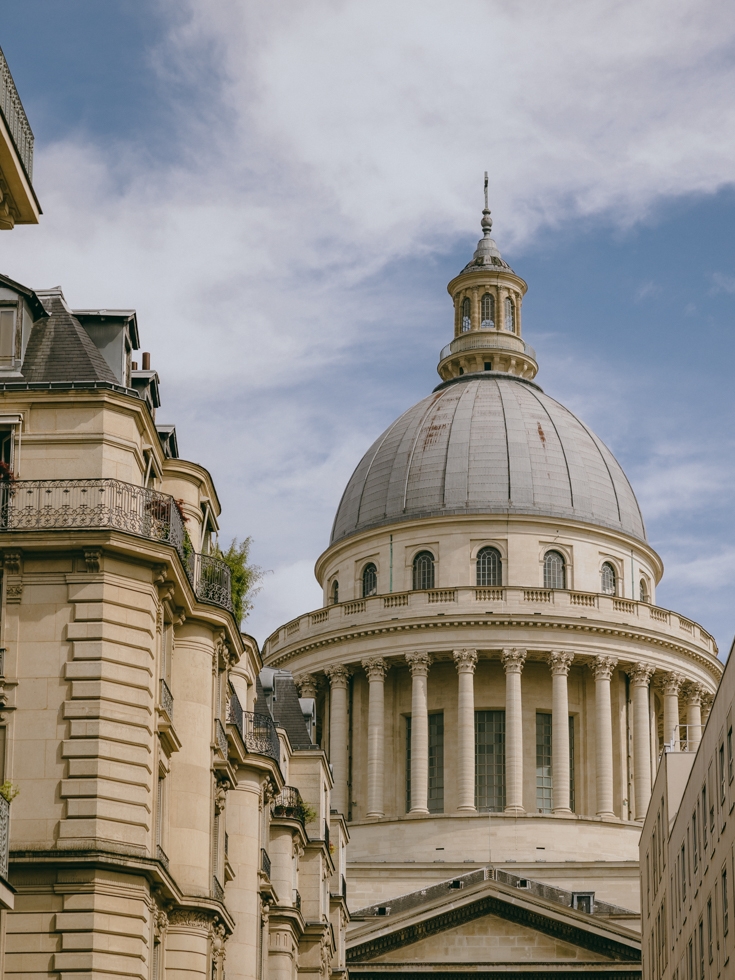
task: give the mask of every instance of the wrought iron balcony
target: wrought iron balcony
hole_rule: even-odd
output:
[[[324,841],[328,850],[330,847],[330,835],[328,822],[325,819],[324,826]]]
[[[303,825],[305,818],[305,808],[299,790],[295,787],[285,785],[276,798],[272,801],[271,806],[272,813],[274,817],[282,817],[300,820]]]
[[[29,181],[32,182],[33,166],[34,137],[5,57],[0,48],[0,109],[20,159]]]
[[[269,856],[267,852],[264,848],[261,848],[261,870],[270,880],[271,870],[271,862]]]
[[[4,797],[0,796],[0,876],[7,880],[9,871],[9,832],[10,804]]]
[[[185,527],[174,498],[161,492],[110,478],[93,479],[17,481],[0,484],[0,530],[13,531],[36,530],[65,530],[114,529],[151,540],[168,543],[178,551],[190,582],[198,599],[232,611],[231,572],[226,563],[216,556],[192,553],[187,538]]]
[[[215,737],[217,746],[224,759],[227,760],[228,756],[228,744],[226,731],[220,719],[218,717],[215,721]]]
[[[160,707],[167,715],[170,721],[173,722],[173,718],[174,698],[165,680],[161,677],[160,682]]]
[[[212,881],[212,897],[217,901],[224,904],[225,900],[225,892],[223,887],[216,876],[213,876]]]
[[[244,745],[248,752],[266,756],[280,762],[280,745],[274,722],[268,715],[253,712],[243,711],[237,695],[233,693],[229,702],[228,717],[228,722],[236,726]]]

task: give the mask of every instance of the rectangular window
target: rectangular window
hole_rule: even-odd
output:
[[[689,939],[687,953],[687,965],[688,967],[687,972],[688,980],[694,980],[694,963],[693,942],[691,938]]]
[[[727,734],[727,749],[728,771],[728,781],[733,782],[733,730],[732,725],[730,725]]]
[[[704,937],[704,928],[703,919],[700,917],[698,925],[698,935],[699,943],[698,947],[699,957],[699,980],[705,980],[705,960]]]
[[[569,716],[569,766],[570,788],[570,808],[572,812],[576,812],[575,771],[574,720],[573,716]]]
[[[552,812],[552,714],[536,713],[536,802],[538,812],[548,813]]]
[[[0,361],[11,361],[14,355],[15,345],[15,323],[16,313],[15,309],[0,309]]]
[[[718,752],[719,768],[720,801],[721,806],[725,804],[725,763],[724,744],[720,744]]]
[[[680,875],[681,895],[682,903],[686,902],[686,856],[684,843],[682,844],[680,852]]]
[[[658,879],[658,870],[657,847],[657,834],[654,829],[652,841],[652,863],[653,877],[654,893],[655,895]]]
[[[702,788],[701,794],[702,818],[703,851],[706,851],[708,845],[707,826],[707,795],[706,782]]]
[[[487,812],[502,812],[505,808],[505,711],[475,711],[475,801],[477,810]]]
[[[729,907],[728,884],[728,878],[726,866],[722,871],[721,875],[722,899],[723,936],[727,936],[729,929]]]
[[[707,938],[708,962],[711,964],[713,960],[713,933],[712,910],[712,900],[710,896],[707,902]]]
[[[692,849],[693,867],[696,874],[698,867],[698,853],[699,849],[698,836],[698,828],[697,813],[696,807],[692,814]]]
[[[430,813],[442,813],[444,809],[444,736],[443,713],[429,714],[428,721],[429,748],[428,795],[427,805]],[[410,716],[406,718],[406,813],[411,810],[411,748],[412,720]]]

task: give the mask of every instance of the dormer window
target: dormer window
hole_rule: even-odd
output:
[[[0,368],[7,368],[12,367],[15,355],[15,343],[16,317],[17,311],[15,307],[9,308],[0,308]]]
[[[482,296],[481,305],[481,329],[494,329],[495,307],[495,303],[494,296],[490,293],[486,293]]]
[[[505,302],[505,330],[511,332],[515,332],[515,307],[511,297],[506,297]]]
[[[461,326],[462,332],[468,332],[471,328],[471,307],[469,298],[464,298],[462,305],[462,324]]]

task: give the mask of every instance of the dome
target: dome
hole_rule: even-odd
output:
[[[402,415],[374,443],[359,463],[345,490],[334,521],[331,544],[356,532],[391,523],[446,515],[479,514],[516,514],[570,519],[617,530],[645,541],[645,530],[640,510],[629,482],[610,450],[573,414],[530,381],[506,373],[488,372],[451,379]]]

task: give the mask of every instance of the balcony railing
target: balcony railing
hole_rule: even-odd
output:
[[[212,881],[212,897],[217,901],[224,904],[225,898],[225,892],[223,887],[216,876],[213,876]]]
[[[261,870],[269,879],[271,875],[271,862],[269,856],[267,852],[264,848],[261,848]]]
[[[9,871],[9,829],[10,805],[4,797],[0,796],[0,876],[7,880]]]
[[[152,540],[168,543],[178,551],[192,587],[199,600],[217,605],[232,611],[231,572],[226,563],[216,556],[192,553],[187,542],[185,526],[173,497],[155,490],[108,478],[93,479],[18,481],[0,484],[0,530],[12,531],[35,530],[63,530],[114,529]]]
[[[330,847],[330,835],[328,821],[324,821],[324,841],[328,850]]]
[[[297,889],[293,889],[292,903],[294,907],[300,910],[301,908],[301,897],[300,893]]]
[[[161,677],[160,682],[160,707],[167,715],[170,721],[173,722],[173,718],[174,698],[165,680]]]
[[[272,801],[271,808],[274,817],[282,817],[300,820],[303,825],[305,819],[304,806],[299,790],[295,787],[285,785],[276,798]]]
[[[4,55],[0,49],[0,108],[10,134],[29,181],[32,183],[34,138],[9,68]]]
[[[244,711],[236,694],[233,693],[229,702],[228,715],[228,722],[236,727],[248,752],[267,756],[280,762],[280,746],[274,722],[268,715]]]
[[[218,717],[215,721],[215,737],[217,746],[224,759],[227,760],[228,756],[228,743],[226,731],[220,719]]]

